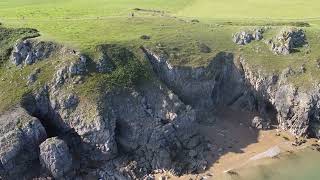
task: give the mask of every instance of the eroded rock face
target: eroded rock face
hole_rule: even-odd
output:
[[[223,52],[218,54],[207,67],[199,67],[195,68],[189,67],[174,67],[164,58],[153,53],[147,49],[144,50],[155,71],[162,81],[180,97],[184,103],[191,105],[195,108],[212,108],[215,104],[224,105],[237,105],[250,109],[252,105],[247,100],[249,98],[241,98],[245,96],[251,96],[247,88],[244,84],[243,74],[241,74],[241,70],[236,67],[233,54]]]
[[[39,153],[38,146],[46,139],[47,135],[45,129],[37,118],[31,117],[23,108],[17,108],[5,114],[0,116],[0,178],[21,178],[23,173],[28,178],[28,174],[32,174],[36,169],[32,170],[32,167],[37,165],[37,161]]]
[[[71,171],[73,166],[72,165],[73,159],[72,161],[72,156],[70,153],[68,145],[62,140],[55,137],[54,138],[50,138],[48,139],[40,145],[40,156],[39,158],[43,168],[47,170],[52,174],[54,178],[60,178],[62,177]]]
[[[73,130],[80,136],[83,143],[82,147],[84,152],[89,159],[100,161],[101,160],[107,160],[113,158],[117,152],[117,147],[114,138],[115,120],[107,117],[108,114],[103,109],[98,107],[98,104],[88,104],[81,101],[80,100],[77,95],[64,92],[63,89],[50,89],[50,87],[45,87],[36,93],[34,99],[35,103],[34,114],[45,119],[49,117],[51,122],[60,133],[66,133]],[[82,110],[86,108],[86,112]]]
[[[116,121],[116,139],[119,149],[126,153],[131,153],[139,168],[143,168],[141,173],[146,173],[156,169],[174,169],[177,173],[188,172],[197,172],[206,168],[207,164],[205,157],[206,149],[206,141],[200,137],[196,140],[192,140],[197,138],[197,132],[194,127],[196,118],[194,110],[180,101],[177,96],[170,91],[165,87],[157,87],[148,85],[135,92],[123,92],[117,95],[109,95],[110,100],[106,101],[107,104],[112,103],[105,107],[112,107]],[[183,163],[186,169],[179,169]]]
[[[267,75],[259,71],[254,71],[246,62],[245,58],[237,58],[224,53],[217,56],[213,62],[206,68],[194,68],[172,67],[168,61],[146,49],[144,50],[153,66],[155,71],[163,82],[169,86],[180,98],[186,102],[192,102],[193,107],[201,107],[196,102],[206,102],[206,107],[225,106],[229,106],[239,109],[259,113],[264,120],[256,119],[254,123],[258,128],[270,125],[272,118],[277,120],[279,127],[292,133],[299,136],[303,136],[308,135],[317,136],[319,131],[319,112],[318,108],[319,96],[319,88],[317,85],[313,90],[303,91],[289,84],[287,78],[295,72],[285,70],[281,76],[271,75]],[[199,71],[205,74],[210,74],[210,76],[196,76]],[[194,95],[197,98],[191,99]]]
[[[282,29],[281,31],[274,39],[274,40],[269,41],[269,45],[271,46],[271,50],[276,54],[285,55],[287,55],[293,52],[295,48],[297,48],[301,47],[307,43],[306,40],[306,36],[304,30],[300,29],[292,28]]]
[[[11,60],[16,66],[21,65],[30,65],[38,61],[40,61],[49,57],[53,52],[55,50],[58,48],[56,44],[49,42],[45,42],[30,39],[26,40],[17,42],[11,55]]]
[[[269,76],[259,71],[253,71],[242,57],[241,63],[242,62],[245,74],[245,77],[255,91],[262,95],[266,100],[270,102],[273,107],[276,111],[276,117],[279,124],[279,128],[281,128],[290,132],[295,135],[302,136],[310,135],[315,137],[319,129],[319,109],[318,111],[319,103],[319,86],[316,85],[314,88],[307,91],[299,89],[288,83],[287,78],[294,74],[293,70],[284,70],[280,76],[270,75]],[[261,102],[259,106],[263,105]]]

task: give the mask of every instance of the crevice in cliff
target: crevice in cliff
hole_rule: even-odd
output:
[[[43,103],[41,107],[39,107],[36,100],[34,94],[26,94],[21,102],[21,106],[32,116],[40,120],[41,123],[45,129],[47,134],[47,138],[57,137],[63,140],[68,144],[69,150],[73,157],[73,165],[74,169],[79,169],[80,166],[87,166],[81,163],[87,158],[83,153],[83,143],[78,133],[72,128],[67,128],[62,122],[59,115],[55,112],[51,106],[48,96],[40,93],[41,97]]]
[[[30,115],[39,119],[41,123],[44,127],[47,133],[48,138],[54,137],[62,135],[62,132],[60,128],[54,122],[53,118],[48,114],[43,113],[36,105],[36,102],[32,94],[27,94],[25,95],[24,96],[22,102],[21,100],[21,105]],[[41,108],[48,109],[49,107],[49,105],[47,103],[48,107],[43,107]]]

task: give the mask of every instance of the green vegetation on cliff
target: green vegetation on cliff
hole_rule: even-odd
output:
[[[49,61],[40,63],[27,68],[20,69],[7,63],[11,48],[17,40],[26,37],[36,36],[37,31],[24,28],[38,29],[41,34],[41,39],[57,42],[78,50],[87,55],[94,61],[99,54],[96,47],[102,44],[117,44],[118,47],[124,47],[133,54],[134,58],[126,63],[117,64],[117,69],[111,74],[97,74],[93,71],[87,78],[86,83],[79,88],[80,92],[86,94],[95,94],[95,88],[105,88],[111,84],[122,86],[131,86],[143,77],[150,76],[148,64],[144,59],[139,47],[142,45],[165,55],[173,65],[186,66],[206,66],[216,54],[222,51],[233,52],[236,56],[240,55],[245,57],[251,66],[266,73],[279,73],[289,66],[298,71],[304,65],[307,72],[294,75],[291,79],[297,85],[307,87],[320,79],[319,71],[317,66],[320,53],[319,35],[320,31],[320,7],[316,0],[305,1],[301,0],[284,0],[280,2],[275,0],[268,1],[258,0],[245,2],[233,0],[222,1],[218,0],[178,0],[174,1],[164,0],[152,0],[146,1],[130,0],[93,0],[89,2],[84,0],[50,0],[46,1],[36,0],[2,0],[0,4],[0,20],[4,28],[0,28],[0,55],[1,61],[0,78],[5,80],[0,81],[0,98],[2,109],[17,102],[20,96],[31,89],[25,85],[27,79],[20,79],[27,76],[35,69],[41,67],[41,73],[46,73],[42,81],[47,81],[52,75],[54,67],[66,60],[60,59],[53,63]],[[300,26],[305,30],[309,46],[300,48],[299,51],[286,56],[276,55],[270,51],[270,48],[264,41],[276,36],[280,30],[288,26]],[[232,42],[232,34],[244,29],[250,29],[265,26],[271,27],[265,32],[263,41],[253,42],[245,46],[239,46]],[[121,53],[121,48],[117,48],[110,50]],[[144,34],[150,38],[141,38]]]

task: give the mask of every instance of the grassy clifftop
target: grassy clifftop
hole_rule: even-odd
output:
[[[182,66],[206,66],[216,54],[222,51],[232,52],[238,55],[244,56],[253,68],[268,73],[279,73],[284,69],[288,67],[298,70],[303,64],[306,68],[306,72],[292,77],[291,81],[301,87],[307,87],[320,80],[320,74],[317,66],[320,55],[320,18],[320,7],[316,0],[305,1],[301,0],[266,1],[260,0],[251,1],[221,0],[178,0],[174,1],[164,0],[93,0],[89,2],[85,0],[50,0],[46,1],[36,0],[2,0],[0,4],[0,20],[5,28],[0,28],[0,56],[3,62],[7,62],[10,49],[17,39],[35,35],[36,31],[29,31],[24,28],[33,28],[39,30],[42,39],[62,43],[69,47],[77,49],[93,58],[97,55],[96,46],[102,44],[115,44],[127,48],[134,53],[136,57],[145,68],[143,55],[138,48],[142,45],[165,54],[172,64]],[[300,27],[305,30],[309,47],[308,52],[303,48],[298,52],[286,56],[276,55],[271,52],[268,45],[262,41],[251,43],[245,46],[236,45],[232,41],[232,34],[241,30],[266,26],[271,27],[265,34],[265,40],[276,36],[279,31],[285,27],[302,25],[307,22],[309,27]],[[48,69],[46,77],[51,76],[50,67],[63,63],[64,59],[60,59],[53,66],[50,61],[40,63],[29,69],[25,68],[21,70],[1,65],[0,70],[0,77],[6,79],[0,82],[0,101],[3,102],[1,106],[5,107],[17,101],[22,94],[31,90],[25,86],[26,80],[20,76],[26,76],[37,66]],[[92,90],[101,80],[106,79],[112,80],[122,78],[126,75],[127,66],[122,66],[114,76],[107,77],[92,73],[87,84],[83,85],[81,92],[93,94]],[[201,51],[202,46],[209,47],[208,51]],[[144,35],[148,35],[149,39],[140,38]]]

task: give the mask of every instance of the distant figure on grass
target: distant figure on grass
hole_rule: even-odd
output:
[[[132,11],[131,16],[133,19],[135,15]]]

